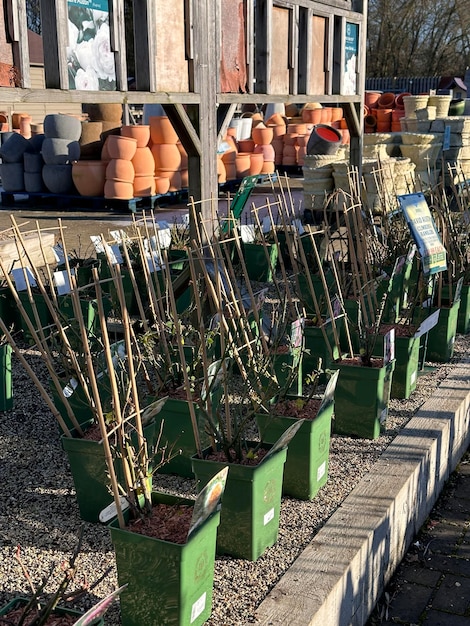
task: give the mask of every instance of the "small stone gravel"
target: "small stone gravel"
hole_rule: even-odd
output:
[[[14,556],[17,546],[21,546],[22,559],[34,583],[38,584],[54,565],[56,574],[46,589],[52,591],[58,579],[58,566],[72,554],[83,522],[80,518],[67,458],[61,447],[58,428],[53,417],[20,364],[14,359],[13,373],[15,406],[12,411],[0,413],[0,607],[17,594],[28,595],[30,589]],[[328,481],[313,501],[305,502],[283,497],[278,542],[254,562],[224,557],[216,558],[212,617],[207,623],[211,626],[232,626],[253,623],[257,606],[360,480],[370,469],[396,435],[448,374],[454,362],[469,355],[470,337],[457,336],[454,356],[451,363],[440,365],[420,376],[417,389],[409,400],[391,400],[386,432],[374,441],[333,435],[331,441],[329,475]],[[107,527],[97,524],[84,523],[83,547],[78,560],[80,570],[75,586],[88,585],[89,591],[73,603],[74,608],[85,609],[118,587],[112,545]],[[164,488],[174,493],[195,495],[195,481],[158,475],[158,488]],[[41,371],[46,382],[47,374],[39,356],[34,350],[26,350],[25,354],[36,372]],[[108,626],[120,625],[118,603],[114,603],[104,619]]]

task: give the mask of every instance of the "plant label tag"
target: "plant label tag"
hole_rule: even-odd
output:
[[[411,374],[410,379],[410,383],[413,385],[415,383],[417,376],[417,372],[415,369]]]
[[[97,253],[104,253],[105,249],[100,236],[90,236],[90,238]]]
[[[321,480],[325,474],[326,472],[326,461],[325,461],[318,467],[317,472],[317,482]]]
[[[157,231],[159,244],[161,249],[166,249],[170,248],[171,242],[171,232],[170,228],[165,228]]]
[[[111,504],[106,507],[100,512],[99,517],[99,521],[102,523],[108,523],[117,516],[117,510],[116,503],[112,502]],[[124,496],[120,496],[119,500],[120,502],[120,506],[122,510],[126,510],[129,505],[126,498]]]
[[[275,510],[274,507],[268,511],[264,516],[263,521],[264,526],[265,526],[274,519]]]
[[[72,377],[68,383],[63,389],[62,392],[64,397],[66,398],[70,398],[74,392],[78,385],[78,381],[74,378]]]
[[[272,220],[270,216],[267,216],[263,218],[262,225],[262,231],[264,234],[268,233],[272,230],[273,226]]]
[[[119,230],[113,230],[115,231],[110,231],[110,235],[113,237],[114,241],[118,244],[122,244],[123,241],[121,231]]]
[[[161,259],[159,255],[156,251],[146,252],[146,257],[148,268],[150,273],[153,273],[161,270]]]
[[[58,271],[53,273],[54,283],[56,287],[58,295],[63,295],[67,294],[71,292],[71,286],[69,276],[66,270]],[[71,270],[72,275],[75,271]]]
[[[191,614],[190,623],[192,623],[201,615],[205,608],[206,604],[206,592],[204,592],[199,599],[194,602],[191,609]]]
[[[65,262],[65,256],[63,248],[61,244],[60,243],[52,247],[53,252],[57,263],[61,264]]]
[[[302,235],[305,231],[305,229],[303,227],[301,220],[297,219],[296,218],[293,222],[294,227],[295,227],[298,232],[299,235]]]
[[[110,245],[106,244],[107,255],[108,255],[110,262],[114,265],[121,264],[123,263],[123,259],[118,245],[117,244],[113,245]]]
[[[11,272],[15,286],[17,291],[26,291],[28,283],[32,287],[36,287],[36,282],[29,266],[24,268],[17,268],[12,270]]]
[[[240,227],[241,238],[243,243],[253,243],[255,240],[255,228],[253,224],[242,224]]]

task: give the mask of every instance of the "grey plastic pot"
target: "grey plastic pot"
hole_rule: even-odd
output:
[[[15,192],[24,191],[24,167],[22,162],[17,163],[2,163],[0,171],[3,189],[7,192]]]
[[[332,155],[336,154],[341,144],[342,136],[338,130],[327,124],[317,124],[313,129],[307,144],[307,155],[313,155],[317,154],[326,155]]]
[[[23,163],[23,154],[29,149],[29,141],[19,133],[14,133],[0,146],[0,156],[4,163]]]
[[[29,139],[29,152],[34,152],[38,153],[41,152],[42,146],[42,144],[46,136],[42,133],[38,133],[40,134],[34,135]]]
[[[24,188],[26,192],[31,193],[40,193],[45,191],[45,187],[42,175],[42,171],[41,170],[37,172],[24,172]]]
[[[60,164],[62,165],[44,164],[42,172],[42,177],[45,185],[51,193],[60,194],[67,194],[74,193],[75,189],[72,177],[72,164]]]
[[[79,160],[80,156],[80,145],[78,141],[66,139],[46,137],[43,142],[42,145],[41,153],[45,163],[49,165],[59,165],[73,162]]]
[[[44,119],[44,133],[47,138],[55,138],[68,139],[74,141],[79,141],[81,134],[81,120],[73,116],[64,114],[47,114]]]
[[[37,173],[41,174],[44,163],[43,157],[40,153],[30,152],[25,152],[23,156],[24,169],[25,173]]]

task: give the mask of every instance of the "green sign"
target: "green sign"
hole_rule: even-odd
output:
[[[423,270],[424,274],[434,274],[447,270],[446,255],[446,251],[442,243],[434,221],[423,193],[416,193],[397,196],[402,211],[404,215],[413,238],[415,242],[422,260]]]

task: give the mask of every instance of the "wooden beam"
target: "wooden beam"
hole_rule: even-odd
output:
[[[114,53],[117,89],[127,91],[128,87],[128,81],[127,77],[128,71],[127,65],[126,50],[125,27],[124,0],[111,0],[109,5],[110,11],[110,25],[111,47]]]
[[[42,31],[45,37],[44,46],[44,60],[45,82],[47,88],[67,90],[69,86],[68,71],[66,59],[66,49],[68,42],[68,20],[66,0],[40,0]]]
[[[136,88],[142,91],[156,92],[155,52],[156,32],[154,14],[154,10],[155,3],[151,0],[133,0],[134,40],[135,62],[135,72]]]
[[[9,30],[12,41],[13,65],[19,69],[21,80],[21,84],[22,88],[31,88],[30,63],[29,50],[27,29],[26,0],[12,0],[8,5],[8,14]]]

